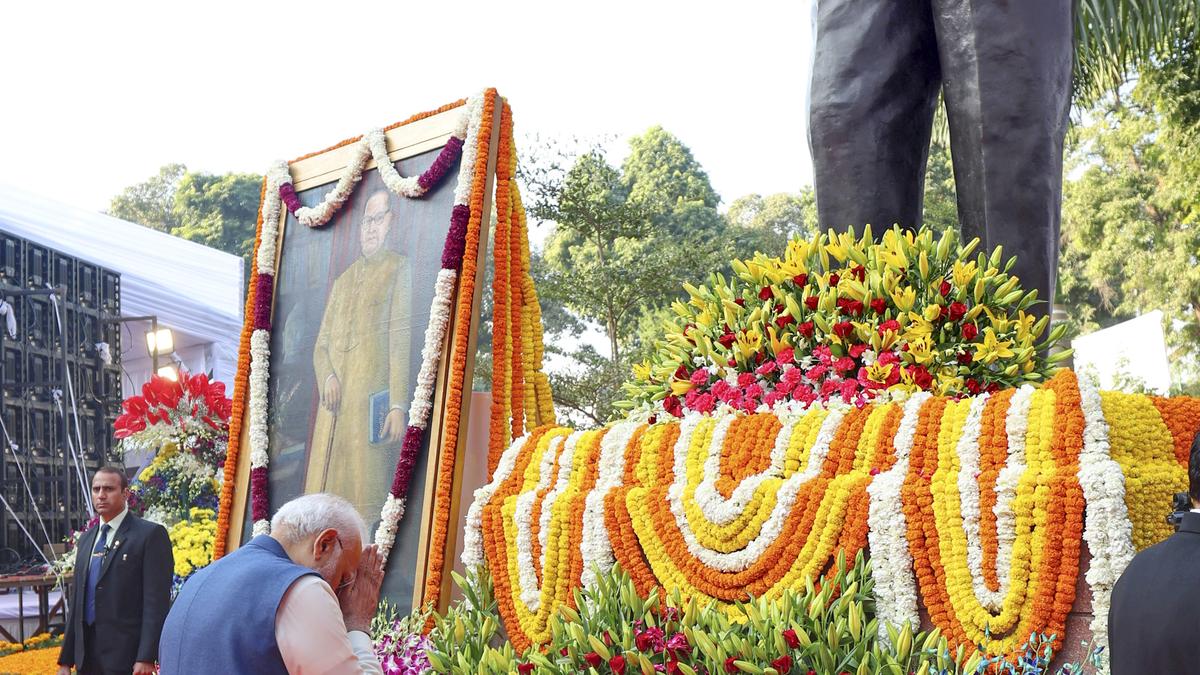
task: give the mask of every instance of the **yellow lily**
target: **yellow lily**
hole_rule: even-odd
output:
[[[671,382],[670,387],[673,395],[681,395],[685,394],[693,388],[691,381],[681,380],[676,380]]]
[[[952,277],[954,285],[959,288],[966,288],[967,286],[976,275],[977,271],[977,266],[974,261],[966,262],[959,260],[954,263],[952,273]]]
[[[916,297],[916,291],[911,287],[907,287],[891,292],[891,297],[895,305],[902,311],[907,311],[911,310],[915,303]]]
[[[976,345],[975,360],[988,364],[992,363],[1000,358],[1008,358],[1016,355],[1010,348],[1013,342],[999,340],[994,329],[990,327],[984,329],[983,343],[973,343]]]

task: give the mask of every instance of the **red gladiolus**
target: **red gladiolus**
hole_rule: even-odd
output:
[[[597,669],[603,661],[599,654],[593,651],[586,654],[584,656],[585,661],[591,666]]]
[[[765,287],[760,290],[758,295],[759,299],[765,301],[770,299],[774,296],[770,287]]]
[[[771,662],[773,668],[782,674],[786,675],[790,670],[793,664],[792,658],[788,655],[783,655]]]
[[[800,647],[800,641],[795,630],[790,628],[783,631],[782,635],[789,647],[794,649]]]
[[[797,330],[803,335],[810,338],[814,336],[815,329],[813,321],[808,321],[801,323],[797,326]]]
[[[612,671],[618,675],[624,675],[626,668],[626,662],[622,655],[618,655],[612,657],[609,661],[609,666],[612,670]]]
[[[948,295],[952,289],[952,287],[949,281],[943,280],[941,283],[939,290],[940,294],[944,297],[948,296]]]
[[[833,326],[833,331],[838,337],[845,338],[849,336],[854,330],[854,326],[848,322],[839,322]]]
[[[786,364],[794,362],[794,350],[791,348],[785,348],[776,355],[776,360],[781,364]]]
[[[978,334],[978,327],[973,323],[966,323],[961,328],[961,332],[963,340],[973,340]]]
[[[967,306],[960,302],[953,302],[949,307],[949,314],[950,320],[956,322],[962,318],[967,311]]]
[[[887,307],[887,301],[881,298],[877,298],[871,301],[870,305],[873,311],[878,314],[882,314],[886,311]]]

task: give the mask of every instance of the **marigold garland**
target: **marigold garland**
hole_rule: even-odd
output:
[[[1062,637],[1074,598],[1083,538],[1094,549],[1089,584],[1103,607],[1115,576],[1111,567],[1125,563],[1113,503],[1111,481],[1142,457],[1169,468],[1133,471],[1134,479],[1160,493],[1182,477],[1175,456],[1179,436],[1195,423],[1192,402],[1163,404],[1145,397],[1082,391],[1072,372],[1062,371],[1039,389],[1030,386],[962,399],[916,394],[910,402],[775,410],[770,413],[692,413],[663,422],[626,420],[606,428],[604,439],[581,435],[569,460],[525,461],[521,486],[498,472],[495,492],[479,491],[476,504],[486,515],[479,553],[464,553],[464,562],[486,560],[508,599],[500,603],[510,634],[529,645],[544,639],[544,613],[573,602],[572,590],[590,578],[582,564],[622,565],[643,594],[656,588],[728,604],[754,595],[770,597],[824,577],[840,550],[848,557],[872,544],[880,615],[894,621],[915,621],[918,597],[934,622],[955,645],[1012,659],[1033,632]],[[536,607],[523,605],[513,534],[533,527],[545,545],[524,577],[538,587]],[[1134,529],[1144,538],[1155,536],[1129,496]],[[1112,460],[1108,456],[1106,420],[1112,427]],[[508,509],[524,496],[528,509]]]

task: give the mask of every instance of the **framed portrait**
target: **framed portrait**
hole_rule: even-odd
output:
[[[269,325],[269,352],[256,372],[252,347],[243,351],[238,386],[245,376],[252,399],[256,374],[265,371],[265,414],[256,422],[253,400],[244,403],[236,429],[240,448],[227,472],[228,512],[224,550],[232,550],[252,537],[256,522],[301,493],[328,492],[343,496],[356,507],[374,534],[396,499],[394,486],[404,450],[410,452],[402,515],[396,523],[382,593],[403,612],[420,604],[431,565],[439,566],[437,577],[447,579],[454,537],[444,530],[458,519],[459,476],[443,474],[447,466],[460,473],[461,462],[445,462],[442,452],[461,453],[465,440],[484,265],[464,266],[453,284],[449,316],[438,314],[435,294],[445,292],[445,255],[466,192],[483,197],[469,203],[475,235],[464,238],[478,261],[487,249],[487,222],[495,170],[499,126],[488,119],[462,140],[470,102],[448,106],[382,130],[387,160],[394,172],[380,171],[378,150],[366,160],[366,135],[288,163],[281,182],[266,181],[263,218],[270,219],[273,191],[282,187],[273,255],[256,254],[256,282],[251,287],[243,345]],[[435,492],[449,488],[449,510],[435,508]],[[399,176],[410,187],[420,183],[420,195],[397,190]],[[262,298],[254,293],[270,293],[269,317],[262,317]],[[408,419],[425,405],[427,421]],[[445,337],[433,345],[432,321]],[[479,115],[494,115],[500,104],[485,107]],[[431,377],[418,385],[423,366]],[[466,353],[465,363],[450,357]],[[268,468],[252,481],[253,471]],[[463,178],[478,185],[460,186]],[[453,155],[465,143],[476,143]]]

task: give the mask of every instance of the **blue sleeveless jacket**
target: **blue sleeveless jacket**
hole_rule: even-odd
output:
[[[298,579],[315,571],[292,562],[280,544],[270,536],[257,536],[236,551],[196,573],[184,584],[167,617],[160,640],[159,655],[161,675],[194,675],[210,673],[258,675],[288,675],[275,639],[275,620],[278,607],[288,588]]]

